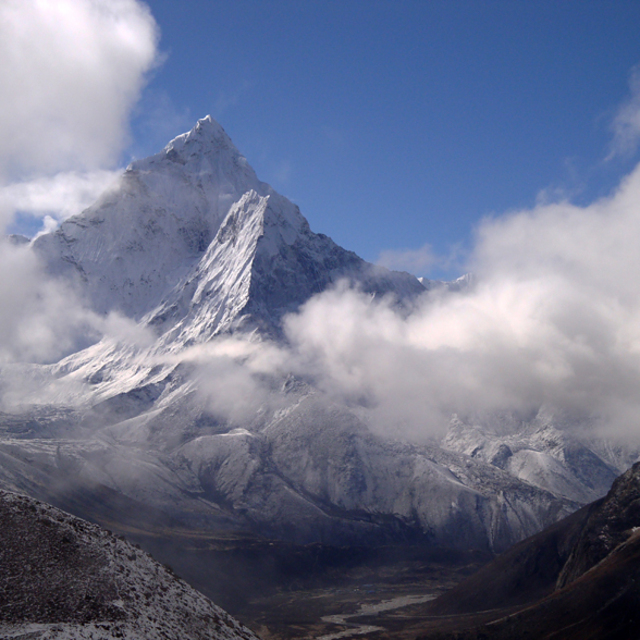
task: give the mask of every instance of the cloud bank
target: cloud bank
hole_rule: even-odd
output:
[[[375,431],[396,437],[421,439],[443,433],[453,413],[473,421],[475,417],[508,413],[521,420],[531,419],[542,408],[575,425],[597,424],[611,434],[640,436],[640,253],[640,166],[610,196],[583,208],[566,202],[544,205],[482,222],[469,266],[477,276],[474,286],[463,292],[434,291],[424,296],[410,313],[398,309],[392,298],[376,299],[344,284],[316,296],[284,321],[288,347],[224,339],[190,353],[198,353],[210,403],[222,414],[239,421],[238,405],[255,415],[256,405],[242,399],[255,398],[260,406],[271,392],[272,407],[283,399],[273,392],[273,379],[292,374],[310,382],[330,400],[353,408],[366,418]],[[228,381],[240,381],[234,393],[229,392]]]
[[[379,429],[417,434],[438,432],[454,412],[470,415],[481,412],[513,411],[525,416],[544,406],[580,419],[595,418],[620,431],[640,433],[640,253],[640,170],[638,166],[613,195],[584,208],[560,202],[482,222],[469,266],[478,277],[474,288],[461,294],[442,292],[426,296],[408,318],[398,312],[390,300],[377,301],[348,288],[326,292],[308,302],[299,314],[288,317],[287,330],[296,357],[330,395],[354,401],[361,397],[373,408],[373,419]]]
[[[88,170],[114,166],[127,140],[128,120],[131,109],[138,99],[147,73],[156,60],[157,27],[146,5],[130,0],[6,0],[0,4],[0,138],[3,142],[0,154],[0,176],[11,179],[70,170]]]

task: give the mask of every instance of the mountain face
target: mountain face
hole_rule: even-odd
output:
[[[164,295],[193,267],[212,241],[232,206],[250,189],[266,196],[271,189],[260,181],[220,126],[209,118],[205,118],[190,132],[175,139],[159,154],[131,164],[116,186],[102,195],[96,203],[82,213],[67,220],[53,233],[43,235],[34,242],[34,249],[44,262],[49,273],[63,275],[74,283],[96,311],[103,312],[116,309],[138,320],[158,305]]]
[[[295,205],[260,181],[219,125],[205,117],[189,132],[175,139],[160,154],[133,163],[116,185],[87,210],[63,222],[56,231],[39,236],[31,245],[49,273],[68,282],[96,313],[120,312],[152,336],[151,346],[125,346],[107,338],[52,365],[21,369],[21,375],[52,379],[49,401],[34,397],[30,405],[0,416],[0,486],[41,498],[84,515],[105,495],[111,521],[148,529],[167,525],[207,531],[242,531],[297,543],[380,544],[410,540],[455,547],[500,550],[552,523],[607,490],[617,471],[615,463],[592,447],[556,436],[552,418],[536,418],[523,433],[520,427],[499,433],[455,420],[443,442],[401,443],[370,432],[366,404],[330,401],[310,378],[289,374],[262,376],[269,397],[258,397],[233,367],[216,369],[220,362],[232,362],[240,337],[244,348],[286,344],[281,320],[316,294],[344,280],[373,297],[390,295],[399,308],[408,308],[436,284],[369,264],[323,235],[313,233]],[[227,351],[205,367],[192,355],[195,347],[215,348],[223,343]],[[231,417],[211,408],[210,398],[227,405]],[[452,295],[470,285],[470,278],[449,285]],[[153,513],[153,522],[143,523],[136,513]]]
[[[463,615],[449,632],[439,631],[421,636],[426,638],[473,640],[490,637],[497,640],[526,638],[611,639],[630,640],[638,637],[640,598],[637,586],[640,574],[640,462],[617,479],[608,494],[542,532],[520,543],[481,569],[478,573],[428,605],[424,613],[441,616]],[[481,626],[473,626],[483,616],[485,620]]]
[[[2,638],[45,638],[109,640],[113,639],[184,640],[258,640],[254,634],[141,550],[97,526],[73,517],[44,503],[0,490],[0,518],[2,543],[0,549],[0,634]]]
[[[598,499],[609,489],[617,474],[614,459],[605,460],[603,453],[592,450],[589,446],[570,435],[570,431],[555,426],[553,417],[541,411],[534,419],[502,433],[486,426],[465,424],[457,418],[452,419],[442,445],[445,449],[467,455],[477,460],[481,460],[506,471],[511,475],[531,485],[549,490],[556,494],[582,504]]]
[[[218,332],[244,328],[277,329],[280,317],[341,278],[350,278],[375,295],[393,292],[400,297],[415,296],[429,288],[408,274],[379,269],[334,244],[328,237],[312,233],[297,206],[260,181],[220,126],[209,117],[199,121],[193,130],[173,140],[160,154],[132,163],[116,187],[102,196],[95,205],[62,223],[54,233],[39,236],[33,246],[49,273],[69,278],[95,311],[102,312],[116,310],[155,328],[158,333],[170,332],[167,341],[183,343],[208,340]]]

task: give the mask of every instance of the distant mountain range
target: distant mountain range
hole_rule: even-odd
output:
[[[614,452],[595,442],[581,441],[558,429],[553,415],[501,419],[499,425],[453,418],[446,438],[415,443],[385,437],[369,430],[366,399],[341,402],[328,398],[311,377],[285,371],[257,374],[268,395],[257,397],[234,366],[247,360],[249,351],[287,344],[282,320],[328,287],[351,286],[375,299],[390,295],[398,309],[410,309],[417,299],[438,290],[462,296],[471,279],[441,284],[369,264],[323,235],[312,232],[297,207],[259,179],[221,127],[208,116],[153,157],[133,162],[116,185],[86,210],[18,249],[36,253],[47,273],[66,282],[95,314],[118,313],[143,332],[145,340],[129,343],[106,337],[49,365],[21,364],[20,376],[56,382],[45,403],[36,395],[20,407],[0,414],[0,486],[39,498],[98,521],[149,531],[170,527],[215,532],[241,532],[298,543],[377,544],[419,540],[428,544],[499,551],[553,523],[606,492],[617,474],[635,459],[633,452]],[[210,395],[243,409],[234,419],[211,410]],[[207,349],[217,349],[217,360],[205,365]]]

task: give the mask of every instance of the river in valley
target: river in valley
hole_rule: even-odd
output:
[[[348,627],[341,631],[316,637],[316,640],[341,640],[355,636],[363,635],[377,631],[383,630],[383,627],[367,624],[362,624],[355,622],[350,622],[351,619],[363,616],[370,616],[415,604],[423,603],[435,598],[436,594],[421,594],[417,595],[405,595],[382,601],[378,603],[369,603],[361,605],[357,612],[350,614],[343,614],[323,616],[320,620],[324,623]]]

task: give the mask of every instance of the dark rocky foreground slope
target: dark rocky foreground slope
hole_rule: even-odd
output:
[[[615,481],[607,496],[591,504],[546,530],[520,543],[455,588],[429,604],[422,613],[428,615],[418,636],[423,640],[535,639],[592,640],[628,640],[640,638],[640,462]]]
[[[121,639],[170,640],[257,640],[254,634],[141,550],[109,532],[36,500],[0,490],[0,638],[58,639],[65,640],[90,638],[94,640]]]

